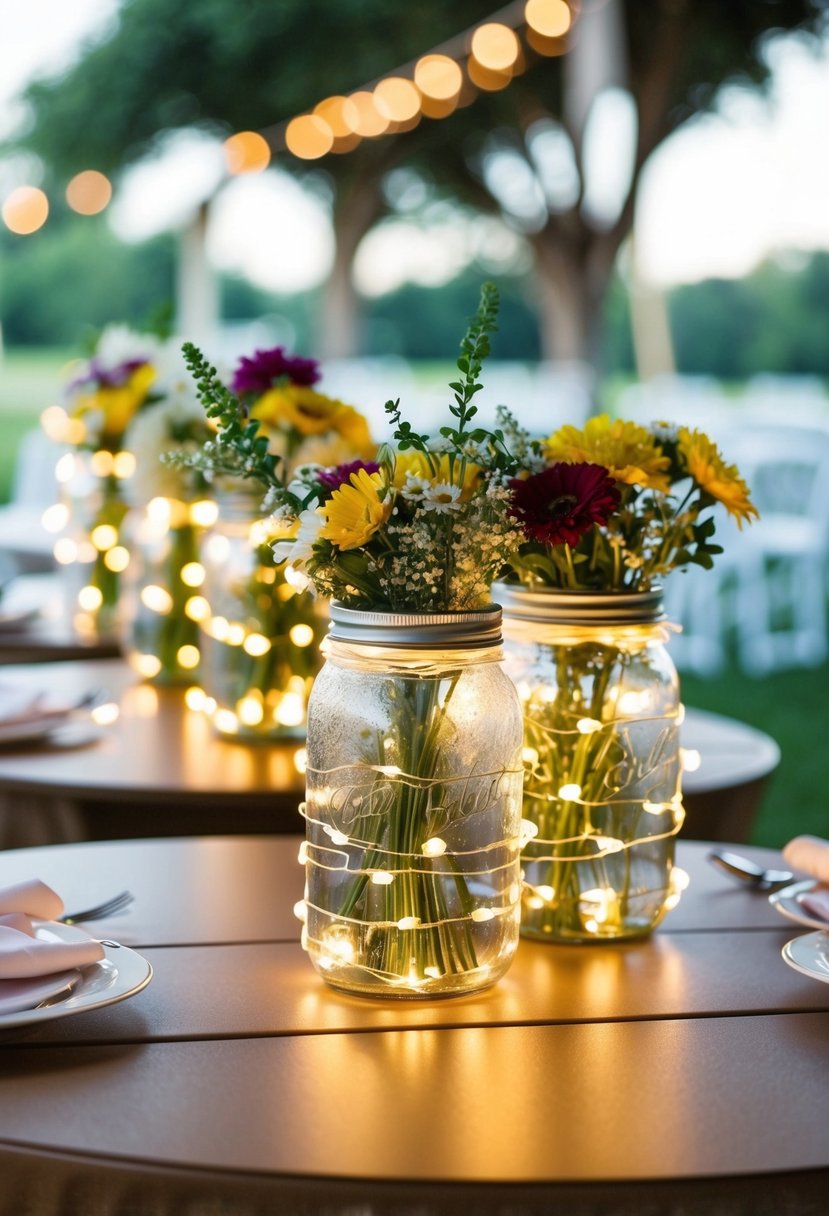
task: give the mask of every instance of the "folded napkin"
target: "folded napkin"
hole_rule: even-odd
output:
[[[801,893],[797,901],[805,910],[818,919],[825,921],[829,930],[829,888],[817,888],[813,891]]]
[[[34,720],[39,720],[43,713],[43,694],[41,690],[33,691],[12,685],[0,686],[0,726],[11,726],[22,725]]]
[[[783,849],[783,856],[788,864],[829,886],[829,840],[807,835],[794,837]]]
[[[59,983],[63,980],[71,986],[73,971],[102,959],[105,952],[99,943],[90,939],[71,941],[49,940],[36,936],[36,921],[51,921],[63,912],[63,902],[55,891],[37,879],[0,889],[0,1014],[31,1007],[42,999],[43,977],[52,977]]]

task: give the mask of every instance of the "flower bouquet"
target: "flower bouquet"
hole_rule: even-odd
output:
[[[723,461],[715,445],[700,431],[657,425],[650,429],[604,416],[591,418],[582,430],[566,425],[542,442],[532,439],[507,415],[503,425],[523,468],[511,482],[515,515],[523,530],[522,542],[510,560],[510,576],[495,592],[504,607],[509,669],[523,702],[525,729],[525,814],[538,831],[525,848],[522,933],[548,940],[590,940],[643,935],[651,930],[678,899],[686,876],[673,865],[673,843],[683,819],[678,730],[682,715],[676,671],[663,645],[669,634],[661,609],[660,577],[692,563],[709,568],[719,551],[711,509],[721,502],[741,526],[757,514],[737,469]]]
[[[64,500],[63,533],[55,545],[55,559],[66,571],[73,623],[81,634],[112,634],[118,622],[120,577],[130,558],[121,540],[121,528],[127,509],[124,487],[135,471],[135,459],[124,443],[126,430],[138,412],[158,399],[157,372],[161,344],[154,336],[137,332],[123,325],[112,325],[103,330],[93,356],[79,368],[75,367],[66,390],[66,406],[54,406],[44,413],[44,427],[49,437],[70,449],[59,460],[55,470]]]
[[[327,615],[307,589],[307,580],[279,569],[271,544],[291,532],[275,508],[278,494],[294,479],[311,476],[326,464],[372,455],[374,450],[366,421],[356,409],[317,390],[320,374],[316,360],[289,356],[279,347],[241,358],[228,390],[193,346],[184,348],[203,403],[217,430],[195,455],[168,458],[175,465],[197,469],[214,487],[220,514],[201,548],[206,581],[197,605],[201,629],[203,701],[219,734],[251,740],[304,737],[309,689],[321,663],[319,646],[327,627]]]
[[[500,666],[500,611],[491,604],[490,585],[521,537],[506,480],[516,465],[498,433],[474,426],[474,400],[497,309],[495,289],[484,287],[479,308],[462,343],[450,420],[433,439],[402,420],[398,401],[386,403],[395,442],[382,445],[375,459],[304,472],[276,498],[279,517],[294,534],[275,545],[276,555],[332,601],[326,663],[314,685],[308,712],[306,838],[301,857],[306,867],[303,943],[319,973],[334,987],[361,994],[408,997],[448,995],[480,989],[494,982],[508,966],[517,942],[520,894],[521,719],[515,691]]]

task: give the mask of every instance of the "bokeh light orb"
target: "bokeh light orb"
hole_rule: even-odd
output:
[[[459,94],[463,83],[463,74],[458,64],[447,56],[439,54],[428,54],[419,59],[414,70],[414,81],[421,93],[426,97],[441,101],[451,100]]]
[[[12,191],[5,201],[2,208],[2,217],[9,230],[18,235],[28,235],[40,229],[46,221],[49,211],[49,205],[47,197],[43,191],[34,186],[21,186]]]
[[[271,159],[271,149],[266,139],[255,131],[244,131],[235,134],[224,141],[223,150],[228,172],[233,175],[261,172],[268,167]]]
[[[65,194],[68,205],[78,214],[89,216],[98,214],[106,208],[112,197],[112,186],[108,178],[101,172],[94,170],[85,170],[75,175],[68,183]]]
[[[565,0],[527,0],[524,12],[525,21],[530,28],[546,38],[557,38],[563,36],[569,29],[572,23],[572,15],[569,7]]]
[[[332,130],[328,123],[317,114],[307,114],[294,118],[289,122],[285,132],[285,140],[288,150],[295,156],[301,159],[317,159],[327,154],[332,148],[334,137]]]
[[[494,72],[504,72],[511,68],[518,58],[520,46],[517,36],[512,29],[500,23],[491,22],[478,27],[474,32],[471,43],[471,51],[475,60],[484,68]]]

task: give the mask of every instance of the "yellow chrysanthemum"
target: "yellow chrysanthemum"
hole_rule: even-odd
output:
[[[388,520],[392,507],[391,497],[387,497],[385,501],[380,497],[386,486],[383,475],[379,472],[370,474],[363,468],[351,474],[349,483],[343,484],[319,510],[325,521],[319,536],[329,540],[342,550],[354,549],[363,545]]]
[[[702,489],[723,505],[736,520],[739,527],[759,516],[759,512],[750,499],[749,490],[735,465],[725,463],[716,445],[702,432],[681,427],[678,432],[678,450],[680,458],[689,474]]]
[[[413,451],[397,453],[394,480],[395,488],[402,489],[408,476],[422,478],[433,484],[446,484],[457,485],[461,466],[460,459],[454,459],[454,468],[451,467],[449,455],[445,453],[437,454],[432,458],[437,460],[437,471],[433,472],[428,459],[424,453]],[[482,470],[477,464],[467,462],[464,471],[460,500],[464,502],[469,499],[480,482]]]
[[[358,411],[338,400],[319,393],[307,386],[289,384],[268,391],[261,396],[251,409],[251,416],[264,424],[266,428],[291,428],[306,436],[319,435],[336,432],[349,442],[355,454],[367,458],[371,455],[373,445],[366,420]]]
[[[119,439],[144,401],[156,376],[156,369],[151,364],[143,364],[132,372],[125,384],[117,387],[103,386],[91,393],[79,395],[72,411],[72,418],[83,418],[87,413],[100,412],[102,416],[101,434],[103,438]]]
[[[626,484],[649,488],[667,492],[670,487],[669,471],[670,459],[663,454],[654,437],[649,431],[635,423],[618,419],[613,421],[606,414],[589,419],[582,430],[570,425],[563,426],[546,440],[544,447],[549,460],[570,463],[591,462],[605,467],[613,478]]]

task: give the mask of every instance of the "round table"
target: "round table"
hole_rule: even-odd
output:
[[[819,1213],[829,1180],[829,1089],[824,1082],[829,1023],[829,986],[790,970],[779,957],[782,944],[804,930],[705,862],[706,844],[680,840],[678,859],[692,879],[682,901],[648,941],[618,945],[553,946],[523,940],[508,975],[486,993],[441,1001],[366,1000],[339,994],[321,982],[300,949],[292,906],[303,890],[297,838],[210,838],[65,845],[0,853],[0,885],[37,874],[59,890],[69,905],[86,904],[126,886],[137,895],[131,910],[95,926],[95,933],[139,948],[156,970],[149,987],[124,1003],[6,1033],[0,1040],[0,1169],[17,1211],[165,1213],[231,1211],[237,1216],[282,1212],[454,1213],[595,1214]],[[780,864],[772,851],[748,849],[754,859]]]
[[[117,837],[238,832],[293,832],[300,827],[296,809],[304,794],[302,741],[283,744],[241,744],[217,737],[208,719],[184,705],[184,689],[156,687],[142,682],[122,659],[19,666],[4,671],[1,679],[45,687],[71,700],[99,688],[120,704],[120,720],[104,730],[69,736],[64,742],[0,748],[0,796],[6,799],[6,821],[15,816],[14,798],[38,799],[45,807],[55,798],[70,803],[77,812],[75,834],[52,839],[112,839]],[[701,767],[684,775],[683,788],[687,816],[683,835],[699,839],[747,841],[765,783],[779,761],[779,748],[765,733],[723,716],[689,710],[680,731],[683,747],[701,752]],[[45,836],[32,841],[14,837],[6,844],[41,843]]]

